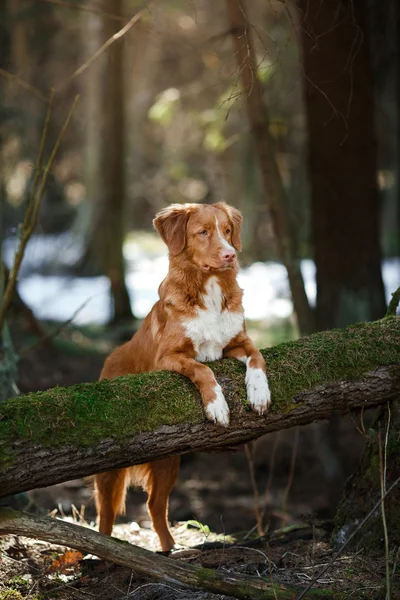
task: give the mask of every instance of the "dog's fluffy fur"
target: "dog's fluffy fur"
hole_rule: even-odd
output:
[[[255,411],[262,413],[266,411],[270,402],[270,396],[263,357],[246,334],[242,303],[242,292],[236,280],[238,268],[236,254],[241,248],[240,233],[242,217],[239,211],[223,202],[212,205],[196,204],[171,205],[156,216],[154,225],[169,249],[169,272],[159,289],[159,300],[148,315],[140,329],[129,342],[118,348],[107,358],[100,377],[108,379],[127,374],[156,370],[169,370],[178,372],[189,378],[199,389],[207,418],[223,426],[229,425],[229,409],[220,386],[206,362],[232,356],[246,364],[246,383],[248,400]],[[148,509],[163,551],[169,551],[174,544],[167,522],[168,500],[179,470],[179,458],[175,456],[150,463],[100,474],[95,477],[96,500],[100,532],[110,535],[116,515],[124,512],[126,491],[129,484],[141,485],[148,493]]]

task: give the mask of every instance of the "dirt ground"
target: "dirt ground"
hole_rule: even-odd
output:
[[[308,524],[314,519],[328,519],[332,517],[345,480],[357,467],[365,443],[357,428],[357,416],[350,416],[343,419],[283,432],[262,438],[252,445],[247,455],[241,447],[236,453],[183,455],[179,481],[170,499],[170,519],[175,540],[187,552],[177,551],[174,559],[221,570],[266,577],[298,588],[307,584],[333,556],[329,528],[307,539],[287,540],[281,545],[262,544],[256,548],[232,548],[229,543],[239,540],[245,543],[257,535],[256,498],[259,493],[259,511],[264,512],[263,529],[269,533],[279,528]],[[0,600],[88,599],[105,600],[128,598],[217,598],[221,596],[180,589],[139,576],[130,570],[90,558],[74,559],[70,565],[55,561],[66,549],[26,538],[7,536],[0,541]],[[19,388],[23,392],[97,379],[108,344],[100,342],[101,353],[85,346],[85,352],[66,352],[64,347],[39,347],[26,354],[20,364]],[[374,559],[364,557],[362,548],[343,555],[316,584],[315,588],[343,591],[343,598],[381,598],[385,572],[384,556]],[[90,485],[80,479],[29,493],[28,501],[46,513],[91,527],[95,526],[95,512]],[[146,509],[146,495],[140,490],[129,490],[126,517],[120,518],[113,535],[154,551],[158,551],[158,540],[152,531]],[[206,550],[209,541],[222,540],[226,547]],[[206,544],[202,551],[188,549]],[[334,438],[334,448],[325,443]]]
[[[142,576],[128,568],[120,567],[92,557],[68,556],[66,548],[22,537],[6,536],[0,540],[0,599],[5,600],[80,600],[164,599],[221,599],[229,597],[186,588]],[[220,572],[263,577],[299,590],[310,582],[332,558],[333,551],[328,541],[315,539],[305,541],[301,540],[279,545],[262,545],[255,548],[235,548],[230,545],[232,538],[225,535],[226,546],[218,549],[207,549],[207,543],[221,537],[185,523],[176,523],[173,527],[173,534],[176,540],[186,551],[179,550],[171,555],[172,559],[189,564],[215,569]],[[368,559],[360,552],[343,554],[315,584],[314,589],[322,591],[324,599],[328,589],[339,593],[338,598],[357,598],[374,599],[383,598],[382,586],[385,570],[384,559]],[[114,536],[149,549],[158,547],[153,531],[133,523],[116,526]]]

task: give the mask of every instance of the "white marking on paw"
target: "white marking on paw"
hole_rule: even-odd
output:
[[[253,409],[260,414],[266,412],[271,401],[271,397],[267,377],[261,368],[252,368],[247,366],[246,376],[245,380],[247,389],[247,397]]]
[[[214,389],[215,395],[215,399],[206,405],[205,410],[208,418],[213,421],[225,426],[229,426],[229,408],[224,397],[221,386],[217,383]]]

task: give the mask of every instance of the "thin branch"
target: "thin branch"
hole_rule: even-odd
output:
[[[279,444],[280,438],[280,432],[278,431],[275,436],[275,437],[269,463],[269,471],[268,478],[264,495],[264,504],[263,508],[261,512],[261,517],[263,520],[267,509],[268,498],[269,496],[273,478],[275,466],[276,452]],[[267,527],[269,527],[269,523],[267,523]]]
[[[41,184],[39,191],[38,201],[35,206],[33,216],[31,228],[30,233],[32,233],[34,226],[36,222],[39,209],[39,204],[43,196],[49,173],[52,167],[57,153],[62,140],[70,123],[71,119],[77,103],[79,99],[79,95],[77,95],[74,100],[55,145],[45,168]]]
[[[63,127],[56,142],[45,168],[38,194],[36,191],[39,184],[39,179],[43,156],[45,140],[46,140],[53,100],[53,91],[50,96],[47,114],[40,147],[33,190],[25,216],[19,248],[15,256],[14,262],[0,308],[0,333],[5,323],[5,317],[11,301],[14,291],[20,266],[22,262],[27,244],[36,225],[38,215],[49,173],[52,167],[56,155],[61,142],[69,125],[73,113],[78,100],[80,96],[76,96]]]
[[[42,101],[47,103],[50,100],[42,92],[33,86],[26,82],[22,80],[17,76],[11,73],[4,69],[0,68],[0,76],[1,76],[15,83],[20,87],[31,93],[42,100]]]
[[[91,296],[84,301],[74,312],[67,320],[63,322],[52,331],[49,332],[44,335],[37,341],[29,345],[22,349],[19,353],[22,357],[29,353],[33,349],[37,347],[50,341],[57,336],[67,327],[73,322],[76,317],[83,309],[92,299],[93,297]]]
[[[282,520],[282,525],[285,526],[286,524],[287,518],[286,514],[288,497],[289,497],[290,490],[292,486],[297,455],[298,444],[299,438],[299,428],[297,427],[295,431],[294,443],[293,444],[291,460],[290,469],[289,475],[283,498],[282,505],[282,513],[285,515]]]
[[[14,289],[14,292],[12,300],[11,306],[15,306],[15,309],[21,312],[25,316],[32,331],[39,339],[38,343],[47,343],[47,334],[45,329],[41,323],[37,320],[33,312],[22,299],[19,294],[17,290]],[[3,280],[5,282],[7,282],[9,277],[9,271],[3,261],[1,265]],[[21,355],[21,352],[18,353]]]
[[[254,460],[253,449],[254,451],[254,442],[250,442],[250,444],[245,444],[244,448],[249,468],[250,478],[253,490],[254,498],[254,506],[255,514],[257,525],[257,531],[259,536],[262,536],[264,532],[263,531],[262,517],[260,511],[260,497],[257,483],[255,475]]]
[[[96,52],[67,79],[59,85],[56,89],[57,93],[58,92],[63,89],[74,79],[80,75],[85,71],[116,41],[122,37],[130,30],[132,26],[140,20],[147,9],[143,9],[132,17],[129,21],[122,29],[117,32],[102,45]]]
[[[385,437],[384,453],[382,449],[381,432],[379,427],[378,436],[379,466],[380,480],[382,502],[381,505],[381,511],[384,537],[385,557],[386,589],[385,600],[390,600],[391,596],[391,583],[389,559],[389,542],[387,524],[385,506],[383,499],[386,489],[387,452],[387,448],[390,423],[390,408],[388,405],[388,419]]]
[[[398,560],[400,552],[400,546],[398,546],[396,556],[393,563],[392,575],[391,576],[392,581],[393,581],[396,571]]]
[[[54,98],[54,90],[51,90],[49,98],[49,103],[40,145],[39,150],[38,157],[33,186],[30,195],[27,209],[24,216],[23,230],[28,230],[31,222],[31,217],[34,211],[34,206],[35,206],[37,190],[42,170],[44,151],[50,119]],[[42,198],[38,198],[39,205]]]
[[[54,98],[54,94],[52,92],[48,100],[48,105],[38,156],[33,187],[30,197],[27,209],[25,213],[20,243],[19,247],[15,255],[13,265],[10,272],[0,308],[0,335],[3,329],[6,314],[12,299],[20,267],[24,254],[26,246],[36,222],[33,215],[37,214],[38,211],[34,211],[35,202],[40,209],[41,197],[36,199],[36,193],[43,160],[44,148],[47,135]]]

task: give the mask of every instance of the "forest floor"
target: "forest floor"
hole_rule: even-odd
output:
[[[233,573],[267,577],[298,589],[308,584],[332,558],[334,550],[330,542],[331,529],[310,529],[310,523],[331,518],[341,494],[344,481],[357,467],[364,444],[356,419],[349,417],[330,424],[322,423],[265,436],[252,445],[250,462],[242,448],[234,453],[183,455],[179,480],[171,496],[170,515],[173,536],[181,549],[171,555],[174,560]],[[67,549],[36,540],[7,535],[0,542],[0,600],[65,600],[176,599],[225,598],[217,595],[167,585],[139,575],[128,569],[74,553],[66,553]],[[19,383],[21,393],[97,379],[105,356],[113,345],[122,341],[124,334],[111,338],[100,331],[87,335],[86,331],[66,330],[47,347],[42,345],[25,352],[20,362]],[[314,589],[334,590],[343,594],[343,598],[384,598],[385,561],[383,552],[374,558],[365,556],[362,547],[343,554],[315,584]],[[29,493],[28,501],[43,513],[94,528],[95,514],[90,483],[75,480]],[[158,540],[151,528],[145,505],[146,496],[141,490],[129,490],[126,516],[117,522],[113,535],[153,551],[158,551]],[[261,541],[253,547],[232,547],[235,541],[245,544],[257,536],[254,487],[249,474],[253,468],[260,499],[260,510],[264,511],[263,528],[269,533],[281,528],[306,527],[273,542]],[[333,437],[341,471],[333,480],[319,450],[321,439]],[[16,345],[19,351],[28,344],[25,332]],[[393,578],[393,585],[400,587],[400,568]],[[210,542],[222,541],[222,548],[210,548]]]
[[[120,600],[124,599],[147,600],[199,599],[221,600],[229,597],[162,583],[136,573],[129,568],[117,566],[91,557],[86,557],[62,547],[22,537],[8,536],[0,540],[0,600]],[[177,523],[171,528],[176,542],[186,548],[172,553],[172,560],[178,560],[188,564],[214,569],[220,572],[264,577],[299,590],[310,582],[332,558],[333,550],[327,540],[299,540],[279,545],[260,544],[256,547],[240,548],[231,546],[232,536],[226,536],[226,546],[218,549],[207,549],[207,544],[222,537],[189,526],[185,523]],[[340,593],[340,598],[360,598],[377,600],[384,597],[382,584],[385,571],[385,562],[383,558],[368,558],[360,552],[345,552],[316,583],[313,588],[322,592],[321,598],[326,598],[327,589]],[[149,549],[157,546],[156,537],[152,530],[141,528],[135,523],[115,526],[114,536]]]

